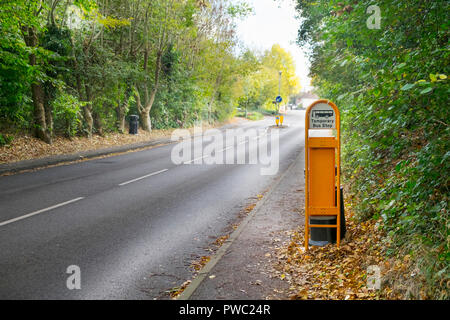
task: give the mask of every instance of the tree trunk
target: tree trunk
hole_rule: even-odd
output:
[[[151,131],[151,125],[150,114],[151,104],[149,109],[148,104],[144,107],[141,102],[139,91],[136,90],[136,96],[135,94],[137,107],[139,114],[139,118],[142,130],[147,131]]]
[[[93,129],[94,121],[92,114],[92,102],[91,91],[88,85],[85,84],[84,87],[85,87],[86,99],[87,104],[83,107],[85,122],[86,120],[88,138],[92,138]]]
[[[52,139],[49,133],[47,128],[45,107],[44,106],[44,92],[43,88],[41,84],[35,84],[37,83],[31,85],[32,92],[32,96],[34,108],[35,132],[36,136],[50,145],[52,143]]]
[[[116,111],[116,115],[117,119],[116,126],[118,130],[121,134],[125,132],[125,114],[128,108],[129,98],[131,94],[131,88],[127,86],[124,93],[124,99],[121,103],[120,98],[120,96],[118,97]]]
[[[143,107],[140,101],[140,97],[137,97],[139,101],[137,101],[138,108],[140,115],[140,120],[141,126],[144,131],[151,131],[152,129],[151,125],[150,112],[155,100],[156,94],[159,86],[161,67],[162,51],[158,50],[156,59],[155,70],[155,75],[153,88],[149,96],[148,92],[148,88],[146,83],[144,88],[145,98],[145,104]],[[146,63],[143,69],[146,69]],[[139,94],[136,95],[139,96]]]
[[[116,126],[118,130],[120,133],[124,133],[125,131],[125,116],[124,109],[121,107],[120,102],[119,102],[116,108],[116,115],[117,119]]]
[[[73,50],[72,53],[73,61],[73,65],[75,72],[76,87],[78,94],[80,100],[83,101],[82,82],[77,58],[75,54],[75,50]],[[90,132],[92,136],[92,117],[89,110],[90,106],[88,104],[82,107],[83,113],[83,117],[85,121],[88,128],[88,137]],[[83,124],[79,123],[79,131],[81,132],[83,128]],[[75,48],[73,37],[71,39],[72,48]]]
[[[46,117],[46,112],[44,100],[45,98],[45,93],[42,82],[37,81],[31,84],[32,97],[34,109],[35,135],[42,140],[51,145],[52,141],[51,132],[49,132],[48,127],[48,123]],[[36,31],[34,27],[24,27],[23,30],[24,40],[27,46],[32,47],[36,47],[38,44],[38,39]],[[37,63],[36,55],[34,53],[30,53],[29,57],[29,61],[31,66],[35,66]]]
[[[103,136],[103,127],[100,115],[99,113],[94,111],[93,114],[94,126],[97,132],[100,136]]]
[[[84,117],[86,123],[87,129],[87,134],[88,138],[92,138],[93,126],[93,120],[92,113],[91,108],[92,110],[90,103],[89,103],[83,107],[83,111]]]
[[[150,132],[152,128],[151,125],[150,114],[150,110],[144,108],[140,113],[140,119],[142,130]]]
[[[53,119],[53,112],[52,114],[53,109],[49,102],[49,98],[45,91],[44,92],[44,106],[46,117],[47,130],[50,135],[50,137],[53,137],[53,124],[54,126]]]

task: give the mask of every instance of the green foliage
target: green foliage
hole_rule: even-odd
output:
[[[53,102],[53,106],[55,126],[55,131],[62,133],[68,137],[72,137],[76,135],[79,129],[81,122],[81,118],[80,111],[83,105],[77,98],[71,95],[64,92],[61,92]]]
[[[450,297],[446,284],[449,280],[449,204],[450,168],[449,160],[450,140],[448,97],[449,50],[448,43],[448,2],[438,1],[386,0],[375,3],[381,8],[381,29],[370,29],[365,26],[370,14],[365,13],[372,1],[298,1],[298,10],[304,21],[299,31],[299,44],[311,46],[312,77],[321,97],[336,101],[341,110],[343,119],[343,170],[350,187],[351,195],[358,199],[358,212],[361,219],[381,216],[390,239],[389,253],[405,252],[412,253],[428,281],[425,292],[431,297],[445,299]]]
[[[213,0],[201,5],[195,0],[176,0],[172,2],[161,0],[128,1],[122,0],[111,2],[87,0],[49,2],[34,0],[17,0],[13,1],[1,1],[0,20],[0,129],[5,130],[26,128],[31,129],[44,124],[33,123],[41,116],[35,116],[41,105],[46,109],[45,117],[51,134],[63,133],[69,136],[89,131],[89,120],[94,119],[94,132],[116,130],[116,126],[127,113],[138,113],[135,94],[137,89],[146,105],[154,85],[156,92],[156,98],[150,114],[156,128],[188,126],[201,119],[222,120],[232,116],[238,97],[230,90],[239,75],[249,70],[244,68],[240,71],[245,59],[234,54],[237,41],[235,37],[235,20],[245,17],[251,11],[246,3],[234,3],[228,0]],[[40,86],[42,91],[33,97],[31,84]],[[158,71],[158,52],[163,52],[160,69]],[[53,132],[51,126],[51,113],[55,116]]]
[[[13,18],[10,14],[14,9],[13,5],[0,9],[0,107],[0,118],[2,121],[2,127],[9,123],[15,126],[28,125],[27,121],[31,115],[29,105],[30,101],[29,84],[31,80],[32,69],[28,61],[28,50],[23,41],[18,26]]]
[[[260,120],[262,120],[264,117],[262,113],[254,111],[254,112],[249,113],[248,115],[248,119],[255,121]]]
[[[250,109],[273,108],[272,101],[278,93],[278,71],[283,71],[281,91],[286,98],[299,88],[291,55],[277,45],[260,56],[249,50],[237,50],[236,21],[253,13],[246,1],[216,0],[201,2],[194,0],[142,0],[98,1],[94,0],[60,1],[17,0],[12,2],[2,1],[0,33],[0,108],[1,129],[42,128],[48,135],[57,134],[68,135],[100,133],[106,131],[123,130],[123,118],[130,114],[150,115],[152,128],[165,128],[188,127],[201,120],[222,121],[234,116],[237,107]],[[43,139],[50,142],[49,138],[43,135]]]
[[[237,100],[238,107],[250,110],[264,108],[272,110],[276,110],[276,106],[272,103],[279,94],[288,102],[290,97],[298,93],[300,89],[299,80],[296,74],[295,65],[291,54],[278,45],[273,45],[271,49],[266,51],[260,57],[249,51],[243,53],[242,58],[242,70],[246,70],[234,85],[235,95],[240,96]],[[279,73],[281,71],[281,79]]]
[[[0,133],[0,146],[3,146],[8,145],[14,140],[13,136],[4,135]]]

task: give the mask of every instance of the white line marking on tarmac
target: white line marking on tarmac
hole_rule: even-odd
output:
[[[227,147],[217,152],[222,152],[232,148],[234,148],[234,146],[231,146]]]
[[[124,182],[118,185],[121,186],[126,185],[130,183],[138,181],[145,178],[159,174],[168,170],[169,169],[164,169],[162,170],[161,170],[145,175],[141,177],[139,177],[135,179]]]
[[[209,155],[205,155],[201,157],[199,157],[182,163],[185,164],[189,164],[196,161],[197,160],[203,159],[211,156]],[[231,146],[227,147],[223,149],[217,151],[218,153],[221,152],[225,151],[229,149],[234,148],[234,146]]]
[[[211,156],[209,155],[205,155],[201,157],[200,157],[187,161],[183,162],[183,164],[190,164],[198,160],[206,158]],[[250,137],[248,137],[248,139],[246,138],[242,140],[238,141],[238,142],[236,145],[236,146],[247,143],[250,139]],[[216,151],[218,152],[222,152],[235,147],[235,145],[231,146],[229,146],[220,150]],[[253,139],[258,139],[266,135],[267,135],[267,131],[266,133],[260,136],[253,137]]]
[[[206,156],[199,157],[182,163],[185,164],[189,164],[196,161],[197,160],[199,160],[210,156],[208,155],[204,155]]]
[[[243,140],[242,140],[237,144],[239,145],[244,144],[248,141],[245,139]]]
[[[33,216],[50,210],[78,201],[84,199],[84,197],[80,197],[73,199],[56,205],[27,214],[19,217],[4,221],[0,223],[0,226],[2,226]]]

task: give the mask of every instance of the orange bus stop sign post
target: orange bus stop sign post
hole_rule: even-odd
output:
[[[340,245],[341,233],[341,214],[340,210],[341,206],[340,169],[340,116],[339,111],[336,105],[330,101],[326,100],[318,100],[311,104],[307,109],[305,119],[305,212],[305,250],[308,250],[310,234],[310,228],[336,228],[336,241],[338,247]],[[310,224],[310,217],[320,217],[329,218],[336,217],[336,224]]]

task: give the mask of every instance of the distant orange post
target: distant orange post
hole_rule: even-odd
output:
[[[305,124],[305,215],[305,249],[308,250],[309,242],[310,228],[337,228],[336,237],[337,245],[340,245],[341,226],[340,225],[340,169],[340,116],[339,111],[336,105],[330,101],[326,100],[318,100],[311,104],[306,111]],[[310,216],[336,216],[336,225],[310,224]]]

